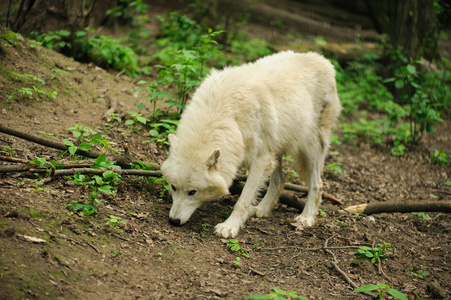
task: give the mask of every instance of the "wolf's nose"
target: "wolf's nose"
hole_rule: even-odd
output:
[[[169,218],[170,225],[171,224],[175,226],[179,226],[181,225],[181,221],[182,220],[178,219]]]

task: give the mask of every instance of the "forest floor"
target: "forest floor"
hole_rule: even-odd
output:
[[[296,209],[281,204],[276,207],[271,217],[263,219],[252,218],[239,233],[238,242],[250,257],[239,256],[241,252],[230,252],[224,239],[214,236],[214,227],[233,206],[237,196],[225,197],[196,212],[185,226],[173,227],[167,222],[171,202],[170,195],[160,195],[161,187],[134,176],[123,176],[116,195],[102,197],[97,217],[86,217],[72,212],[67,205],[89,195],[88,188],[73,184],[71,179],[60,177],[38,186],[32,176],[22,173],[0,174],[0,299],[218,299],[243,299],[252,294],[269,294],[275,286],[311,299],[360,299],[368,296],[352,293],[353,288],[338,271],[337,266],[358,286],[373,284],[386,284],[413,299],[451,299],[451,218],[449,214],[427,213],[429,220],[410,213],[389,213],[367,216],[337,213],[325,199],[324,210],[313,227],[297,232],[287,221],[300,213]],[[112,99],[118,99],[118,114],[136,110],[136,104],[143,101],[134,95],[137,81],[124,76],[116,76],[92,65],[82,64],[42,47],[30,48],[27,42],[18,41],[16,46],[4,46],[0,58],[1,73],[0,80],[0,123],[31,134],[46,133],[61,139],[69,139],[73,134],[65,129],[81,123],[109,137],[112,145],[122,151],[125,143],[131,155],[147,163],[162,164],[168,149],[149,142],[150,137],[145,129],[135,132],[121,122],[108,127],[103,117]],[[333,145],[334,155],[329,155],[325,164],[342,163],[343,174],[324,172],[325,191],[349,205],[386,202],[435,201],[450,201],[451,188],[443,184],[450,173],[450,166],[440,167],[430,162],[431,153],[436,149],[451,150],[451,121],[448,115],[445,122],[438,125],[435,134],[425,136],[419,144],[401,157],[392,156],[389,150],[363,143]],[[29,160],[39,157],[59,161],[69,157],[57,158],[61,151],[38,145],[10,135],[0,134],[0,155]],[[44,80],[45,84],[35,82],[38,88],[47,92],[58,91],[57,97],[51,101],[44,96],[9,101],[7,97],[24,82],[12,73],[31,74]],[[387,248],[386,257],[372,264],[370,259],[356,257],[355,252],[362,246],[374,247],[388,243],[397,249]],[[111,215],[122,218],[127,224],[115,227],[105,224]],[[13,163],[3,161],[0,166]]]

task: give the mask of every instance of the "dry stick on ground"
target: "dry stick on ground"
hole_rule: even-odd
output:
[[[23,159],[17,158],[6,156],[0,155],[0,160],[2,161],[6,161],[20,163],[28,163],[28,161]]]
[[[307,187],[289,183],[285,183],[284,188],[286,190],[303,193],[308,193],[308,189]],[[337,203],[343,205],[344,203],[335,197],[331,195],[324,192],[323,193],[323,198]],[[242,176],[238,176],[238,179],[243,181],[247,180],[247,176],[245,175],[240,175]]]
[[[61,150],[65,151],[68,150],[68,146],[61,142],[44,138],[34,135],[13,129],[0,123],[0,132],[1,132],[21,138],[41,145]],[[133,159],[127,156],[116,156],[112,159],[120,166],[127,169],[130,168],[130,163],[133,162]],[[77,148],[76,154],[86,157],[91,158],[96,158],[103,154],[103,153],[94,150],[84,151]]]
[[[351,206],[342,209],[346,212],[351,213],[356,213],[368,215],[374,214],[400,212],[400,213],[419,212],[438,212],[451,213],[451,201],[431,201],[409,202],[388,202],[374,203]]]
[[[349,277],[338,265],[338,262],[336,257],[334,253],[330,250],[329,251],[328,243],[334,236],[335,238],[335,234],[334,234],[325,241],[323,249],[333,257],[333,261],[331,261],[332,264],[338,273],[340,273],[345,280],[347,282],[354,288],[352,289],[357,289],[358,287]],[[363,294],[370,297],[376,300],[376,296],[370,293],[366,292],[362,292],[362,294]]]
[[[111,114],[116,112],[117,108],[117,101],[116,97],[111,97],[110,103],[110,107],[105,113],[104,117],[109,124],[112,121]]]
[[[25,160],[20,160],[20,162],[25,162],[24,164],[18,165],[0,165],[0,173],[17,172],[23,172],[42,173],[46,173],[48,170],[44,168],[36,168],[36,166]],[[88,160],[89,161],[84,160],[86,161],[79,161],[63,162],[63,169],[82,168],[84,168],[92,166],[93,162]]]

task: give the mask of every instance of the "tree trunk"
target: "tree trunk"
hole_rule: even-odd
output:
[[[438,55],[437,46],[438,42],[437,25],[437,15],[434,9],[433,4],[434,0],[404,0],[400,1],[380,0],[367,0],[367,4],[369,8],[375,26],[379,32],[388,34],[388,42],[395,50],[400,45],[403,49],[403,54],[408,58],[417,59],[422,56],[429,60],[435,59]]]

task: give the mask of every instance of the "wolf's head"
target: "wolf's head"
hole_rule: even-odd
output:
[[[171,133],[168,137],[171,146],[169,158],[163,164],[161,168],[163,175],[171,188],[173,203],[170,211],[169,218],[170,223],[174,225],[182,225],[187,222],[195,210],[207,202],[211,201],[228,194],[228,187],[225,180],[218,171],[220,164],[220,149],[215,149],[210,152],[203,150],[192,152],[178,147],[178,138]]]

